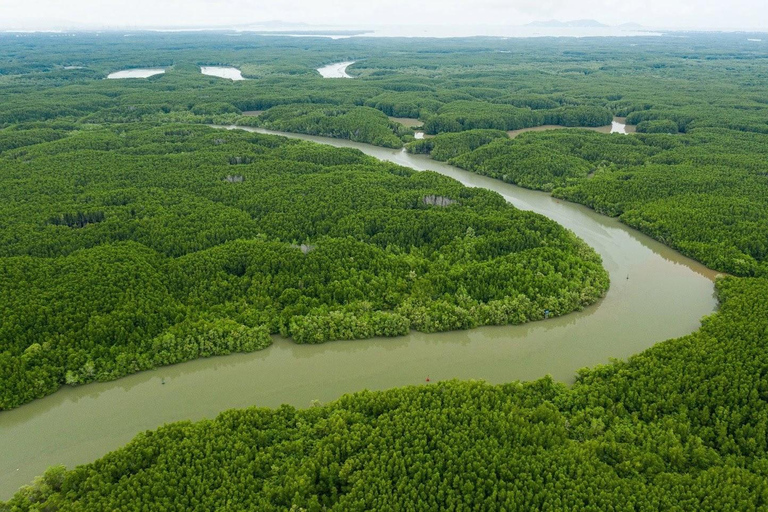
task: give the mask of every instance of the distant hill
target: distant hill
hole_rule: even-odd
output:
[[[567,21],[564,21],[554,20],[539,21],[535,21],[527,24],[526,26],[544,28],[603,28],[610,26],[597,21],[588,19]]]

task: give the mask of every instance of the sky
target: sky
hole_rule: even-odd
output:
[[[768,30],[768,0],[383,0],[0,0],[0,29],[18,28],[25,29],[184,27],[240,26],[276,20],[314,25],[365,28],[384,25],[516,26],[539,20],[557,19],[561,20],[592,19],[611,25],[634,22],[653,28]]]

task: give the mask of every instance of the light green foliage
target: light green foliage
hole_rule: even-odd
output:
[[[508,139],[506,132],[499,130],[471,130],[458,133],[448,133],[440,135],[436,137],[414,141],[408,144],[407,151],[414,153],[426,153],[436,160],[445,161],[474,150],[496,139]]]
[[[637,132],[644,133],[665,133],[674,134],[678,133],[679,128],[677,122],[670,120],[649,120],[647,121],[642,121],[637,124]]]
[[[580,126],[595,127],[610,124],[613,117],[610,111],[604,107],[590,106],[561,107],[550,110],[533,110],[529,108],[502,104],[494,104],[477,101],[456,101],[445,105],[439,109],[435,115],[428,118],[424,125],[425,131],[431,134],[479,129],[514,130],[549,124],[568,126]]]

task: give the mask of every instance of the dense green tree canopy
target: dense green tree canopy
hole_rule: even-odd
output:
[[[263,348],[272,343],[269,334],[281,333],[301,343],[401,335],[412,329],[429,332],[523,322],[568,313],[597,301],[609,284],[597,255],[571,233],[543,217],[514,209],[495,193],[467,188],[448,178],[381,163],[361,153],[271,136],[186,125],[147,126],[122,124],[107,129],[51,130],[50,142],[38,142],[36,127],[24,146],[3,153],[0,180],[0,214],[4,220],[0,234],[0,408],[8,408],[55,391],[60,385],[111,379],[141,370],[203,356]]]
[[[607,276],[594,252],[554,222],[510,208],[498,194],[463,187],[449,179],[376,162],[360,153],[260,135],[212,130],[200,124],[242,124],[331,136],[430,154],[468,170],[553,194],[615,217],[717,269],[737,275],[717,282],[722,308],[690,336],[664,342],[628,360],[581,371],[570,388],[549,379],[496,386],[475,382],[451,382],[342,397],[334,403],[299,411],[289,407],[228,411],[212,421],[175,423],[140,435],[125,447],[79,469],[52,468],[0,510],[719,510],[768,510],[768,280],[768,143],[766,63],[765,35],[740,33],[627,38],[410,40],[357,38],[336,41],[252,35],[106,33],[96,34],[0,34],[0,409],[13,407],[71,384],[115,378],[135,371],[204,356],[265,348],[277,332],[304,343],[523,322],[572,311],[594,302],[607,288]],[[164,67],[167,73],[143,80],[103,80],[110,72],[131,67]],[[237,83],[200,75],[199,65],[237,65],[248,79]],[[352,80],[324,80],[314,70],[324,64],[352,60]],[[626,137],[576,129],[606,125],[617,115],[640,132]],[[417,118],[434,138],[412,142],[412,131],[386,116]],[[504,131],[552,124],[571,128],[507,138]]]
[[[584,130],[555,130],[522,134],[511,140],[501,134],[487,135],[482,131],[469,131],[456,134],[444,134],[408,145],[410,152],[429,152],[437,160],[447,160],[462,168],[530,188],[552,191],[555,196],[585,204],[601,213],[618,217],[624,222],[716,269],[739,275],[767,275],[768,265],[768,135],[700,128],[683,135],[655,134],[629,135],[596,133]]]

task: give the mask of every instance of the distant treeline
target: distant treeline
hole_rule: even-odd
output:
[[[0,125],[55,119],[85,123],[143,121],[238,122],[240,113],[291,104],[294,112],[280,111],[272,120],[289,116],[291,125],[306,131],[346,137],[355,132],[339,119],[329,127],[314,118],[293,119],[297,104],[321,104],[320,109],[370,107],[390,116],[421,118],[428,133],[481,129],[510,130],[546,124],[589,127],[609,124],[613,116],[624,116],[642,132],[687,132],[693,128],[714,127],[768,134],[765,86],[761,73],[767,56],[744,34],[687,34],[685,42],[674,36],[611,39],[535,40],[467,39],[421,41],[417,49],[407,40],[355,38],[337,41],[268,37],[242,33],[237,37],[225,37],[220,34],[118,34],[0,34]],[[164,67],[167,73],[140,80],[102,80],[109,72],[133,67]],[[314,69],[331,61],[356,60],[350,69],[355,80],[326,80]],[[234,65],[250,80],[235,82],[200,74],[199,65]],[[366,141],[393,145],[396,131],[364,137]],[[354,113],[354,119],[372,127],[370,115]],[[387,124],[372,123],[386,130]]]

